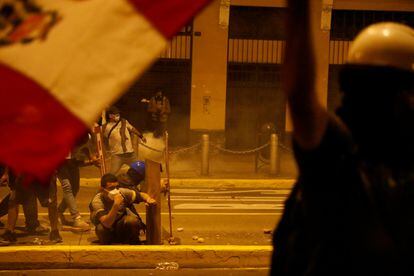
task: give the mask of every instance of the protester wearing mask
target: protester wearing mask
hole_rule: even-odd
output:
[[[112,155],[111,159],[111,163],[110,172],[116,174],[119,170],[123,164],[129,164],[137,161],[137,158],[133,148],[132,141],[132,135],[137,135],[145,144],[146,142],[145,137],[125,119],[121,118],[119,110],[115,107],[112,107],[107,110],[108,119],[108,123],[103,126],[103,131],[105,139],[107,140],[109,149]]]
[[[168,99],[163,93],[162,89],[157,89],[155,95],[150,99],[148,107],[148,112],[151,114],[152,128],[154,132],[153,136],[157,138],[162,136],[167,129],[167,124],[168,116],[171,111],[170,104]]]
[[[129,165],[130,167],[126,173],[121,173],[123,174],[118,175],[118,180],[120,187],[127,188],[134,190],[139,191],[142,185],[145,181],[145,170],[146,166],[144,161],[138,161],[134,162]]]
[[[134,203],[144,202],[149,205],[153,205],[157,202],[147,194],[142,192],[137,192],[133,190],[125,188],[120,188],[116,176],[112,174],[105,174],[101,179],[101,190],[93,198],[89,206],[92,223],[96,226],[95,232],[99,240],[100,244],[110,244],[114,243],[131,244],[141,244],[139,237],[140,230],[144,230],[144,226],[133,206]]]

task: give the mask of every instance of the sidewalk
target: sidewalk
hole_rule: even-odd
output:
[[[139,273],[146,275],[158,275],[163,272],[155,269],[161,262],[177,262],[180,268],[175,275],[211,275],[210,273],[221,275],[267,275],[270,262],[272,247],[268,245],[254,245],[249,239],[256,233],[245,233],[246,243],[251,245],[199,245],[193,240],[194,244],[180,245],[167,245],[155,246],[151,245],[131,246],[123,245],[103,246],[93,244],[97,239],[93,230],[88,232],[75,233],[68,231],[60,231],[65,243],[60,245],[35,245],[47,242],[48,236],[26,236],[20,231],[17,246],[0,247],[0,270],[0,274],[9,272],[15,275],[45,275],[41,270],[62,274],[79,276],[77,269],[86,269],[85,276],[97,269],[113,270],[113,274],[124,275],[123,269],[134,269]],[[212,189],[228,187],[265,189],[269,188],[284,189],[289,189],[293,183],[293,179],[201,179],[175,178],[170,180],[173,188],[178,188],[191,186],[208,188]],[[99,187],[99,178],[81,178],[82,187]],[[262,233],[259,228],[256,234],[262,239],[267,239],[269,245],[271,236]],[[43,211],[40,218],[42,224],[47,224],[48,220],[44,209],[38,211]],[[186,228],[184,232],[179,234],[181,239],[186,234],[190,235],[191,231]],[[163,225],[167,225],[168,216],[166,214],[162,216]],[[20,215],[18,225],[23,225],[23,217]],[[29,268],[32,274],[24,274]],[[141,213],[144,220],[146,215]],[[222,233],[222,239],[226,235]]]
[[[124,245],[102,246],[58,246],[26,246],[18,247],[0,248],[0,269],[6,270],[45,269],[95,269],[99,268],[112,269],[154,269],[158,266],[163,265],[170,265],[174,263],[178,264],[179,269],[232,268],[234,269],[247,268],[268,268],[270,264],[272,246],[205,246],[201,245],[193,246],[186,246],[182,245],[172,246],[168,245],[160,246],[128,246]]]

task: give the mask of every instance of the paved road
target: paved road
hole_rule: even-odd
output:
[[[181,240],[181,244],[192,244],[197,243],[193,238],[194,235],[205,239],[205,244],[235,244],[258,245],[265,245],[270,243],[271,235],[263,233],[265,229],[269,229],[273,230],[280,217],[283,210],[283,203],[290,190],[263,190],[241,189],[188,189],[172,189],[171,194],[173,221],[173,235]],[[82,195],[78,200],[82,212],[87,212],[87,206],[92,195],[95,189],[82,187]],[[165,231],[169,231],[168,214],[168,207],[166,199],[164,197],[162,203],[162,225]],[[138,208],[140,213],[145,218],[145,208],[142,203]],[[184,229],[180,232],[176,231],[179,227]]]
[[[173,189],[171,195],[173,219],[173,235],[182,244],[197,244],[194,236],[204,238],[204,244],[266,245],[271,244],[271,235],[264,230],[273,230],[280,217],[283,210],[283,203],[290,190],[283,189],[203,189],[183,188],[181,189]],[[89,218],[88,204],[97,189],[90,187],[82,187],[78,197],[78,206],[83,216],[87,219]],[[162,204],[162,223],[164,235],[168,235],[169,228],[168,217],[168,206],[166,200],[163,196]],[[137,209],[145,220],[145,206],[141,203]],[[39,211],[42,216],[46,215],[46,209],[40,207]],[[61,190],[58,186],[58,197],[61,198]],[[182,227],[182,231],[177,230]]]

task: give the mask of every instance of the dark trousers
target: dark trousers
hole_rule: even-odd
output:
[[[27,229],[32,230],[36,229],[40,224],[39,220],[38,219],[38,212],[37,199],[35,193],[31,192],[30,194],[22,204],[23,208],[23,212],[25,217],[25,224]]]
[[[25,218],[25,222],[26,228],[30,229],[34,229],[40,225],[40,224],[38,220],[38,211],[36,199],[35,195],[34,194],[30,194],[26,197],[24,202],[22,202],[23,210]],[[9,207],[10,194],[8,194],[0,203],[0,217],[7,215]]]
[[[20,196],[10,199],[10,192],[0,203],[0,217],[4,216],[8,214],[9,205],[20,204],[23,206],[23,210],[25,218],[25,224],[27,229],[32,230],[40,225],[38,218],[38,209],[35,192],[32,190],[28,190],[22,191],[21,185],[16,183],[16,181],[21,181],[16,178],[14,174],[10,173],[9,175],[10,189],[14,190],[18,189],[20,194]]]
[[[0,217],[2,217],[8,214],[8,206],[9,202],[10,194],[8,194],[1,200],[0,205]]]
[[[153,127],[154,137],[158,138],[163,137],[164,133],[167,129],[167,122],[165,121],[166,122],[157,121],[153,121]]]
[[[115,222],[112,228],[107,228],[100,224],[96,226],[95,232],[101,244],[111,244],[115,243],[128,244],[141,244],[139,237],[140,227],[140,222],[138,217],[130,215],[125,215]]]

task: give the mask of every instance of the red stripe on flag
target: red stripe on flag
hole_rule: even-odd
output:
[[[141,13],[167,38],[171,38],[175,34],[199,11],[212,0],[129,0],[136,8]]]
[[[0,64],[0,109],[1,113],[0,122],[0,163],[6,164],[17,173],[24,173],[44,181],[52,174],[55,169],[67,155],[75,141],[86,131],[86,126],[48,93],[46,90],[30,79],[4,65]]]

